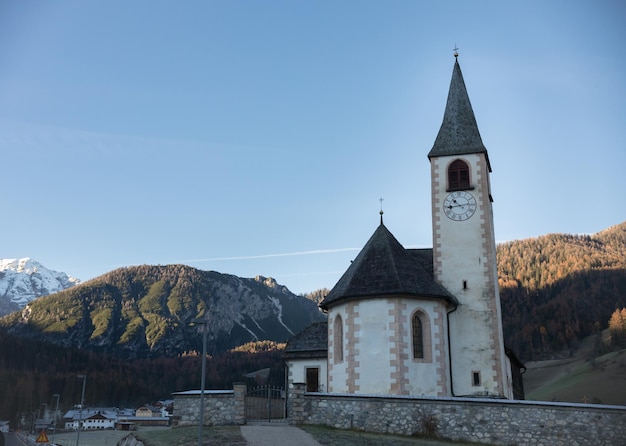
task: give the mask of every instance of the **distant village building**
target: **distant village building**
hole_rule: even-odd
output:
[[[34,422],[33,427],[35,431],[41,431],[49,429],[52,429],[54,423],[52,419],[36,419]]]
[[[144,405],[146,406],[142,406],[135,411],[135,416],[138,417],[148,418],[155,417],[161,417],[162,415],[161,410],[153,406],[149,405]]]
[[[171,404],[168,406],[163,406],[159,408],[155,406],[145,405],[135,410],[131,409],[103,408],[84,408],[81,413],[80,409],[73,409],[67,412],[63,418],[64,425],[66,430],[76,430],[80,425],[82,430],[120,429],[129,430],[134,430],[135,426],[139,425],[150,426],[168,426],[170,423],[170,416],[167,409]]]
[[[155,406],[146,405],[139,408],[135,411],[134,417],[130,417],[120,418],[120,421],[132,422],[137,425],[146,426],[165,426],[169,425],[169,416],[165,407],[159,408]]]
[[[174,400],[172,399],[169,399],[165,400],[161,400],[157,401],[156,406],[158,408],[161,410],[161,416],[168,417],[173,415],[173,410]]]
[[[73,409],[67,412],[63,418],[64,425],[66,430],[77,430],[80,425],[81,430],[92,430],[113,429],[118,415],[117,409],[111,408],[85,408],[81,411],[80,409]]]
[[[335,286],[319,305],[328,315],[328,321],[311,325],[288,342],[285,352],[289,384],[306,383],[306,390],[354,394],[381,394],[444,397],[483,397],[524,399],[521,372],[523,364],[504,346],[497,269],[490,180],[491,166],[487,151],[482,141],[466,89],[459,63],[455,60],[443,122],[430,152],[433,249],[405,249],[384,224],[382,208],[379,226]]]

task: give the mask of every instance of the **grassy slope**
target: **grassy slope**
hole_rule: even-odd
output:
[[[580,348],[570,357],[565,359],[531,362],[527,363],[528,370],[524,376],[526,399],[530,400],[604,404],[617,405],[626,405],[626,350],[614,351],[592,359],[593,353],[594,337],[589,337],[584,340]]]

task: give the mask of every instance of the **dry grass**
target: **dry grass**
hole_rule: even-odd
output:
[[[140,430],[133,434],[146,445],[144,446],[190,446],[197,445],[198,441],[198,426],[192,426],[190,427],[180,427],[161,429]],[[244,446],[247,444],[242,435],[239,426],[208,426],[203,428],[203,445],[212,446]]]
[[[527,399],[546,401],[556,401],[619,405],[626,405],[626,349],[598,357],[593,360],[579,364],[566,365],[562,374],[556,379],[546,378],[546,382],[536,381],[538,385],[528,390]],[[536,373],[543,373],[539,369]],[[544,374],[549,375],[543,370]]]
[[[468,445],[473,443],[452,442],[393,435],[380,435],[351,430],[341,430],[328,427],[307,425],[299,427],[310,433],[322,446],[451,446]],[[81,433],[80,442],[81,446],[116,446],[119,440],[129,435],[133,435],[147,446],[197,446],[198,430],[197,425],[188,427],[162,428],[140,428],[135,432],[107,431],[86,432]],[[243,437],[239,426],[208,426],[203,429],[203,446],[246,446],[247,444]],[[67,433],[56,436],[58,443],[64,446],[75,446],[76,433]]]
[[[393,435],[382,435],[366,433],[352,430],[342,430],[321,426],[304,425],[299,427],[309,433],[323,446],[430,446],[467,445],[471,443],[461,443],[440,441]],[[192,446],[197,445],[197,438],[198,432],[197,427],[182,427],[163,430],[152,430],[140,431],[136,433],[137,438],[144,442],[145,446]],[[212,446],[222,445],[227,446],[245,446],[247,442],[243,439],[239,426],[220,426],[218,427],[206,427],[203,431],[203,445]]]
[[[527,400],[604,404],[617,405],[626,405],[626,350],[617,351],[593,358],[593,337],[584,340],[581,347],[570,357],[564,359],[545,361],[531,362],[527,364],[528,370],[524,376],[524,382]]]
[[[129,432],[124,432],[112,430],[103,430],[99,431],[81,431],[80,436],[80,446],[115,446],[119,440],[126,436]],[[72,432],[57,432],[54,436],[55,444],[62,446],[75,446],[77,433],[74,431]],[[52,441],[52,434],[48,433],[49,440]]]
[[[478,443],[454,442],[395,435],[385,435],[360,432],[362,431],[334,429],[329,427],[313,425],[303,425],[299,427],[309,433],[323,446],[444,446],[475,445]]]

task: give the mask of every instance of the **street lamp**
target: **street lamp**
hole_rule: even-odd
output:
[[[208,333],[207,325],[208,321],[204,318],[192,319],[192,323],[200,325],[203,325],[203,345],[201,373],[201,383],[200,406],[199,422],[198,439],[198,446],[202,446],[202,434],[204,414],[204,404],[205,382],[206,363],[207,345],[207,331]]]
[[[55,438],[56,428],[57,416],[59,404],[60,394],[52,394],[54,395],[52,396],[56,398],[56,408],[54,414],[53,432],[52,439],[52,443],[55,444]]]
[[[79,417],[77,431],[77,435],[76,446],[79,446],[80,430],[82,419],[82,413],[84,401],[84,397],[86,384],[86,380],[87,376],[85,375],[77,375],[77,378],[82,379],[83,379],[82,391],[79,412]]]

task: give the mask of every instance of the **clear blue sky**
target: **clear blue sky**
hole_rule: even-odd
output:
[[[496,239],[500,241],[534,237],[550,233],[594,233],[626,220],[626,151],[624,135],[626,124],[626,4],[622,1],[271,1],[20,1],[0,0],[0,258],[32,257],[50,268],[87,280],[124,265],[180,263],[245,277],[272,276],[298,294],[334,284],[379,224],[379,197],[384,197],[385,224],[405,247],[432,247],[428,153],[441,123],[453,67],[455,45],[477,121],[491,160]]]

